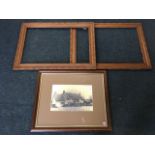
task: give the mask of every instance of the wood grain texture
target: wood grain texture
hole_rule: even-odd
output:
[[[142,24],[140,24],[136,27],[139,40],[140,47],[143,59],[144,63],[147,67],[149,69],[150,68],[151,70],[152,67],[150,58],[147,46],[146,41],[144,34],[144,33],[143,29]]]
[[[18,42],[17,47],[15,58],[13,66],[13,68],[19,68],[17,67],[21,64],[24,47],[24,44],[26,36],[27,27],[24,25],[26,24],[22,24],[21,26],[20,35],[19,33],[19,38]]]
[[[139,41],[139,45],[140,47],[143,60],[141,63],[114,63],[116,62],[108,63],[96,63],[96,69],[100,69],[117,70],[138,70],[147,69],[151,69],[152,67],[148,51],[146,41],[145,39],[143,30],[142,25],[141,23],[95,23],[95,28],[117,28],[117,29],[121,28],[132,29],[136,29],[138,36]]]
[[[72,69],[87,69],[85,70],[92,69],[96,69],[95,47],[94,34],[94,27],[93,23],[87,22],[76,22],[70,23],[66,22],[62,23],[62,22],[57,23],[49,22],[35,22],[31,23],[23,23],[21,27],[18,44],[17,47],[16,54],[13,67],[14,70],[36,70],[45,69],[50,70],[50,69],[54,70],[59,69],[59,70],[63,69],[67,70]],[[22,59],[25,41],[27,30],[27,29],[31,28],[55,28],[70,28],[70,63],[45,63],[22,63]],[[88,28],[89,42],[89,56],[90,54],[89,60],[90,62],[85,64],[81,63],[76,64],[76,28]]]
[[[89,34],[88,32],[89,38],[89,60],[91,64],[94,64],[95,69],[96,67],[96,55],[95,40],[95,32],[94,23],[92,23],[91,25],[90,23],[90,28],[88,30]]]
[[[77,48],[76,43],[76,29],[71,28],[70,31],[70,62],[71,64],[75,64],[76,62],[76,46]]]
[[[151,61],[149,55],[142,25],[141,23],[99,23],[81,22],[67,23],[69,22],[63,23],[59,23],[45,22],[47,23],[41,22],[35,22],[33,23],[24,23],[22,24],[18,42],[16,54],[13,67],[14,70],[36,70],[45,69],[50,70],[50,69],[54,70],[58,69],[59,70],[63,69],[65,70],[82,69],[86,70],[93,69],[101,70],[99,69],[116,70],[126,70],[124,69],[131,70],[152,69]],[[25,40],[26,34],[28,28],[70,28],[70,63],[66,64],[62,63],[55,64],[57,63],[32,63],[34,64],[28,63],[22,64],[22,58]],[[116,62],[108,63],[96,63],[95,38],[95,28],[126,28],[128,29],[132,28],[136,29],[138,35],[139,43],[143,60],[143,62],[139,63],[114,63]],[[76,28],[88,28],[89,50],[89,63],[87,64],[80,63],[76,63]]]
[[[88,70],[87,69],[89,70],[90,68],[94,68],[94,66],[90,67],[92,65],[88,64],[81,63],[79,64],[68,64],[70,63],[66,64],[65,63],[59,64],[52,63],[54,64],[52,64],[48,63],[50,64],[44,63],[34,63],[30,64],[20,64],[13,69],[16,70],[52,70],[50,69],[55,70],[62,70],[62,69],[66,70],[70,69],[70,70],[74,69],[81,70],[79,69],[84,69]]]
[[[142,63],[97,63],[97,69],[101,69],[105,68],[109,70],[135,70],[148,69],[148,66],[146,64]]]
[[[28,28],[83,28],[88,27],[93,23],[91,22],[32,22],[30,23],[22,23]]]
[[[134,28],[142,24],[138,23],[95,23],[95,28]]]

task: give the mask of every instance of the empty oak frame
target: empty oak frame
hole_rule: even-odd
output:
[[[152,68],[150,59],[145,39],[143,30],[142,25],[141,23],[90,23],[84,22],[86,23],[81,22],[67,23],[69,22],[63,23],[57,23],[45,22],[47,23],[39,22],[36,22],[32,23],[23,23],[21,27],[17,49],[13,67],[14,70],[33,70],[50,69],[54,70],[59,69],[69,69],[73,70],[78,69],[109,69],[107,70],[113,69],[117,69],[115,70],[122,69],[130,69],[134,70],[143,69],[150,69]],[[27,31],[29,29],[34,29],[37,28],[41,29],[58,28],[69,28],[70,30],[70,63],[22,63],[22,59],[23,55],[25,42]],[[96,28],[105,29],[133,29],[137,29],[136,30],[138,37],[140,49],[142,57],[142,62],[129,62],[125,63],[124,64],[123,59],[121,63],[113,62],[108,63],[106,62],[96,62],[95,40],[94,29],[98,29]],[[77,42],[76,33],[77,35],[76,29],[79,28],[88,28],[89,51],[89,63],[77,63]],[[96,51],[99,53],[103,52],[104,53],[106,51]]]
[[[92,23],[85,23],[81,22],[75,23],[77,22],[71,23],[67,23],[69,22],[64,23],[42,22],[34,22],[32,23],[23,23],[21,27],[18,44],[17,47],[16,54],[13,67],[14,70],[33,70],[50,69],[54,69],[52,70],[59,69],[96,69],[96,57],[95,50],[94,24]],[[26,63],[22,63],[22,59],[23,55],[25,42],[27,31],[29,29],[36,29],[34,28],[45,29],[51,29],[55,28],[58,29],[65,28],[69,28],[70,30],[70,63]],[[89,63],[76,63],[76,29],[79,28],[88,28],[88,32],[89,48]]]
[[[107,63],[96,63],[96,68],[99,69],[130,69],[134,70],[139,69],[151,69],[151,64],[146,43],[143,30],[142,25],[141,23],[95,23],[95,29],[99,28],[103,29],[107,28],[108,29],[119,29],[123,28],[132,29],[136,29],[138,35],[139,43],[143,61],[139,63],[132,63],[134,62],[128,63],[117,63],[113,62]],[[105,52],[103,51],[96,51],[99,52]]]

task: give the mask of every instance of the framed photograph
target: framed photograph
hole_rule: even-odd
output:
[[[142,55],[142,61],[140,62],[132,62],[124,63],[123,60],[120,63],[116,62],[104,62],[96,63],[96,68],[99,69],[110,69],[114,70],[121,69],[130,69],[134,70],[145,69],[151,69],[152,67],[149,55],[145,38],[143,28],[141,23],[95,23],[95,29],[135,29],[138,37],[139,46],[141,55]],[[95,51],[99,53],[104,53],[104,51]],[[103,44],[104,46],[104,43]]]
[[[112,127],[111,126],[111,121],[110,117],[107,84],[107,78],[106,71],[97,71],[93,72],[91,71],[87,72],[82,71],[76,72],[60,72],[44,71],[40,71],[38,76],[37,91],[36,100],[33,115],[33,120],[31,132],[69,131],[89,131],[94,130],[99,131],[97,130],[104,131],[111,131]]]
[[[33,22],[31,23],[23,23],[21,27],[15,58],[13,66],[14,71],[15,70],[40,70],[42,69],[47,70],[54,69],[52,70],[77,69],[96,69],[96,61],[95,46],[94,27],[94,23],[84,22],[71,22],[73,23],[67,22],[57,22],[59,23],[51,22]],[[29,30],[34,31],[40,29],[39,33],[41,33],[41,31],[43,36],[44,34],[42,33],[47,31],[44,30],[48,30],[48,32],[50,32],[55,29],[58,29],[57,33],[58,32],[62,32],[59,30],[65,30],[69,29],[69,50],[69,61],[71,62],[66,63],[62,62],[56,63],[51,61],[49,62],[41,62],[43,63],[37,62],[22,62],[24,53],[25,46],[27,39],[26,39],[28,31]],[[88,31],[88,40],[89,62],[83,63],[77,63],[77,38],[76,29],[79,29],[77,28],[89,30]],[[62,51],[58,51],[56,50],[60,50],[60,48],[58,49],[54,49],[57,51],[50,51],[48,52],[53,53],[57,54],[52,57],[57,57],[58,53],[61,55],[63,54]],[[63,35],[60,37],[58,42],[58,44],[60,40],[66,40],[66,33],[65,36]],[[34,42],[32,41],[37,40],[41,37],[35,36],[34,37],[30,42]],[[41,48],[43,49],[42,53],[44,53],[47,48],[46,46]],[[45,36],[44,36],[42,42],[45,42]],[[36,53],[36,57],[38,57],[37,52],[34,53]],[[55,36],[59,36],[60,35],[54,34]],[[33,43],[32,47],[36,46]],[[62,49],[66,47],[62,47],[61,50],[64,50]],[[62,44],[61,41],[59,46]],[[81,51],[84,52],[86,51]]]

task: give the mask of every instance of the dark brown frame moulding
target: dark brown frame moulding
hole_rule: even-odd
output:
[[[81,131],[79,132],[86,131],[112,131],[111,115],[109,99],[108,89],[107,72],[102,70],[98,71],[86,71],[80,70],[78,71],[39,71],[38,76],[36,88],[36,95],[34,108],[32,118],[32,125],[31,132],[68,132]],[[107,116],[108,126],[106,127],[61,127],[37,127],[35,126],[37,110],[38,106],[38,101],[40,86],[41,74],[44,73],[103,73],[105,78],[104,77],[105,88],[106,106]]]
[[[93,23],[85,22],[80,22],[76,23],[76,22],[71,23],[65,22],[67,23],[58,22],[60,23],[46,22],[34,22],[30,23],[23,23],[21,26],[18,43],[17,47],[16,54],[13,66],[14,71],[15,70],[40,70],[44,69],[48,70],[53,69],[51,70],[64,69],[96,69],[96,58],[95,49],[94,25]],[[22,57],[23,55],[25,42],[27,30],[33,28],[38,28],[42,29],[51,28],[51,29],[56,28],[70,28],[70,63],[22,63]],[[76,29],[79,28],[88,28],[88,32],[89,48],[89,63],[76,63]]]

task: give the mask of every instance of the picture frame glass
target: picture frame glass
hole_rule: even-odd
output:
[[[80,111],[93,111],[93,100],[92,85],[73,85],[69,84],[63,85],[54,84],[52,85],[51,94],[51,105],[50,110],[53,111],[73,111],[71,112]]]
[[[73,73],[62,73],[44,72],[40,72],[40,79],[38,91],[33,124],[32,131],[39,130],[54,130],[55,128],[62,129],[69,128],[74,129],[78,128],[79,129],[92,129],[90,128],[102,129],[102,130],[110,128],[110,123],[108,103],[107,89],[106,78],[106,73]]]

